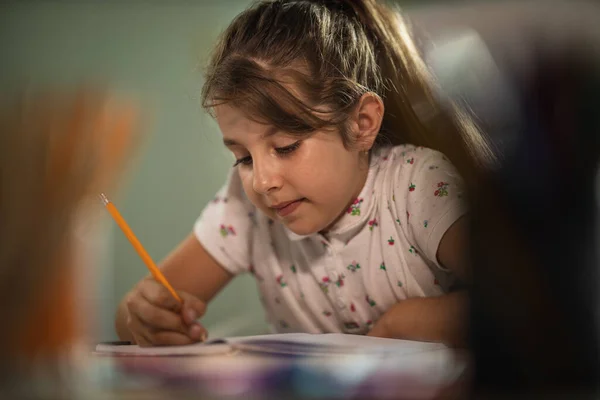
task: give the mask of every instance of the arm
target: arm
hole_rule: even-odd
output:
[[[165,276],[176,290],[188,293],[207,303],[231,280],[232,275],[216,262],[204,248],[192,233],[161,263],[160,267]],[[128,295],[120,302],[117,313],[115,325],[118,336],[123,340],[134,340],[127,326],[129,314],[127,304]]]
[[[375,325],[368,335],[412,340],[442,342],[451,346],[464,346],[466,342],[466,313],[468,302],[467,292],[460,291],[437,297],[407,299],[396,304],[385,313]],[[453,271],[459,278],[468,281],[470,274],[467,268],[466,256],[467,244],[467,228],[468,220],[463,217],[458,220],[447,230],[439,244],[437,255],[439,263],[443,266]]]

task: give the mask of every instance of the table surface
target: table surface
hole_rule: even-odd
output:
[[[397,355],[392,351],[371,353],[364,352],[318,356],[286,356],[239,350],[227,354],[195,356],[116,356],[95,354],[91,356],[90,371],[100,392],[110,393],[119,399],[152,398],[215,398],[243,398],[247,400],[254,398],[292,399],[297,398],[357,398],[432,399],[442,391],[457,384],[468,369],[470,359],[466,352],[444,348]]]

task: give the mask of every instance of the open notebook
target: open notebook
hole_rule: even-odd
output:
[[[226,354],[238,350],[249,352],[294,356],[313,356],[339,354],[382,354],[407,355],[425,352],[447,349],[443,344],[427,343],[344,334],[323,334],[289,333],[254,336],[238,337],[210,340],[204,343],[181,346],[148,347],[144,348],[134,345],[121,345],[106,343],[97,345],[95,353],[108,355],[163,356],[189,356]]]

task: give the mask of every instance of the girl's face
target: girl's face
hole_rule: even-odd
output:
[[[280,221],[293,232],[299,235],[306,235],[326,230],[338,219],[360,192],[365,182],[368,171],[368,155],[358,150],[349,150],[344,147],[341,136],[337,131],[318,131],[302,140],[280,131],[272,126],[258,123],[247,118],[245,114],[240,110],[224,104],[215,107],[216,118],[222,132],[224,143],[236,158],[236,165],[246,194],[253,204],[269,217]]]

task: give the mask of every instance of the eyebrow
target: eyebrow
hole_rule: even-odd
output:
[[[278,128],[274,126],[271,126],[266,132],[261,135],[261,139],[266,139],[272,136],[273,136],[279,132]],[[233,146],[240,145],[236,140],[224,138],[223,141],[224,145],[228,147]]]

